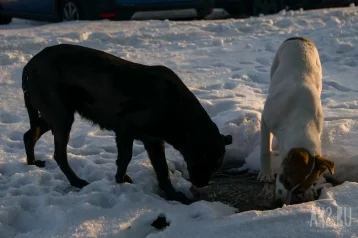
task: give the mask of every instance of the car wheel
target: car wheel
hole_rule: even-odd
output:
[[[283,0],[277,0],[277,12],[279,12],[284,9],[285,9],[285,5]]]
[[[11,23],[12,19],[12,17],[0,16],[0,23],[1,25],[5,25]]]
[[[256,16],[257,16],[262,13],[263,15],[276,13],[278,12],[277,7],[277,2],[273,0],[268,0],[270,1],[264,0],[254,0],[252,1],[253,15]]]
[[[73,21],[80,20],[81,18],[80,9],[78,5],[75,1],[69,0],[65,0],[62,5],[61,18],[62,21]]]
[[[248,1],[241,1],[237,3],[233,2],[235,3],[226,4],[228,5],[224,8],[226,12],[228,12],[231,16],[236,17],[246,17],[252,15],[252,9],[250,9],[249,10],[249,6],[252,8],[252,4],[251,2],[247,0]]]
[[[240,7],[239,4],[235,3],[231,3],[233,4],[227,4],[229,5],[225,6],[224,10],[232,16],[236,16],[239,15],[240,11]]]

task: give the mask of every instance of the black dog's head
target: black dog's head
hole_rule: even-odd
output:
[[[220,135],[220,139],[218,141],[202,143],[198,143],[187,148],[183,154],[185,161],[186,161],[191,183],[197,187],[202,187],[207,186],[211,177],[212,173],[219,169],[222,163],[223,159],[225,155],[225,146],[232,144],[232,135]]]

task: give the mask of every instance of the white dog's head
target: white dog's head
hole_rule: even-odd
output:
[[[275,198],[285,204],[289,205],[291,201],[292,194],[298,194],[302,193],[313,185],[314,182],[328,169],[332,175],[334,172],[334,162],[326,159],[319,155],[315,156],[311,155],[308,150],[301,148],[292,148],[289,152],[286,158],[284,158],[276,178]]]

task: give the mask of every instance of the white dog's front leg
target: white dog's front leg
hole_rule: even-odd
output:
[[[262,116],[261,125],[261,148],[260,161],[261,167],[260,172],[258,176],[258,180],[262,182],[273,182],[274,180],[274,176],[272,172],[271,165],[271,149],[272,141],[273,137],[271,132],[269,130]]]

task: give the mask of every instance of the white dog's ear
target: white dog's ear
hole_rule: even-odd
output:
[[[318,155],[315,157],[316,161],[316,167],[320,172],[320,174],[324,173],[328,168],[329,171],[333,176],[334,172],[334,162],[330,160],[326,159],[319,155]]]

